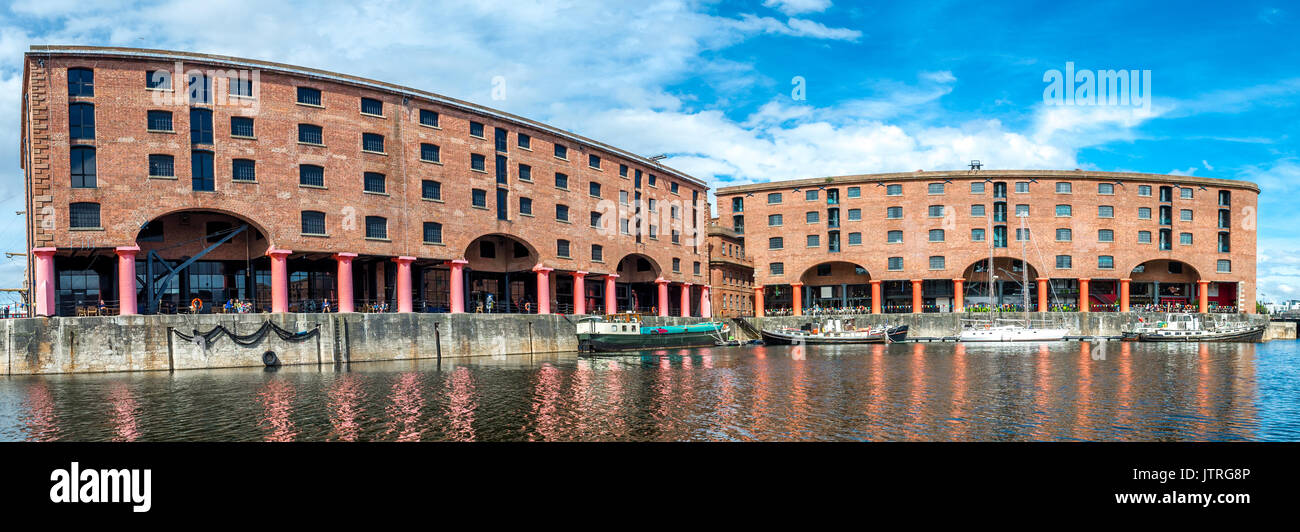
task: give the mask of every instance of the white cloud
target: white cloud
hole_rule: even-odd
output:
[[[831,0],[764,0],[763,6],[776,9],[787,15],[793,15],[826,11],[831,5]]]

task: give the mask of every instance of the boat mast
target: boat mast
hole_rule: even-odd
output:
[[[1029,213],[1019,213],[1018,211],[1017,216],[1020,220],[1020,229],[1022,233],[1022,283],[1023,309],[1025,313],[1026,322],[1026,326],[1030,325],[1028,313],[1029,303],[1027,268],[1027,259],[1026,242],[1030,237],[1025,224],[1025,219]]]
[[[994,202],[986,213],[986,217],[988,225],[986,239],[989,243],[989,259],[986,267],[988,274],[988,284],[987,289],[990,306],[993,306],[994,276],[994,235],[992,222],[995,209],[996,202]],[[990,315],[990,322],[991,324],[995,321],[991,312]],[[996,310],[1000,315],[1000,305]]]

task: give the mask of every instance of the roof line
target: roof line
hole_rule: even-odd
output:
[[[1080,179],[1121,182],[1127,180],[1164,182],[1172,184],[1199,185],[1250,190],[1260,193],[1258,184],[1244,180],[1129,172],[1116,172],[1069,170],[981,170],[977,172],[966,170],[928,171],[844,175],[810,178],[804,178],[729,186],[715,188],[714,193],[719,196],[740,193],[815,185],[918,181],[948,178],[970,179],[975,177],[992,178],[1043,178]]]
[[[396,93],[403,96],[412,96],[459,108],[463,110],[531,127],[626,158],[650,167],[659,169],[672,176],[708,188],[708,184],[704,181],[640,155],[534,120],[466,101],[431,92],[386,82],[325,70],[260,60],[201,53],[138,48],[70,45],[31,45],[28,53],[55,55],[101,55],[217,63],[272,69],[299,75],[309,76]]]

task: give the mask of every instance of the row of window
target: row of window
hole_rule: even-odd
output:
[[[1172,201],[1173,189],[1177,188],[1181,199],[1194,199],[1194,188],[1175,185],[1160,186],[1161,202]],[[804,190],[805,201],[818,201],[822,190],[827,190],[828,202],[835,203],[838,198],[838,189],[828,189],[821,187],[815,190]],[[946,193],[946,183],[927,183],[927,194],[932,195],[942,195]],[[903,192],[902,184],[893,184],[887,185],[877,184],[885,189],[885,196],[901,196]],[[1055,187],[1056,194],[1073,194],[1073,182],[1056,182]],[[1116,183],[1098,183],[1098,193],[1100,195],[1114,195]],[[767,193],[767,204],[779,204],[783,202],[784,192]],[[984,194],[986,190],[986,182],[971,182],[970,187],[971,194]],[[1150,185],[1138,185],[1137,190],[1140,197],[1151,197],[1154,188]],[[1231,201],[1231,191],[1219,191],[1219,205],[1229,206]],[[1030,181],[1015,182],[1015,193],[1029,193]],[[847,187],[847,197],[852,198],[861,197],[861,186]],[[743,198],[732,198],[732,212],[743,212]],[[994,197],[1005,197],[1005,183],[995,183]]]
[[[1230,252],[1230,234],[1226,232],[1218,232],[1218,247],[1220,252]],[[1072,228],[1058,228],[1054,234],[1057,242],[1072,242]],[[945,242],[945,231],[941,229],[930,229],[928,233],[928,241],[935,243]],[[1114,231],[1110,229],[1099,229],[1097,242],[1110,243],[1115,241]],[[889,230],[887,234],[886,242],[892,244],[903,243],[903,230]],[[784,250],[784,237],[769,237],[768,250]],[[986,230],[982,228],[971,229],[971,241],[982,242],[986,240]],[[806,247],[812,248],[820,247],[821,234],[806,235]],[[1172,233],[1167,230],[1161,230],[1161,250],[1169,250]],[[858,245],[862,243],[862,234],[858,232],[849,232],[848,237],[848,245]],[[1137,243],[1151,243],[1152,231],[1138,231]],[[1179,233],[1179,244],[1193,246],[1193,233]],[[1028,240],[1030,230],[1017,228],[1016,233],[1016,241]]]
[[[888,257],[887,262],[887,271],[904,271],[904,257]],[[930,270],[946,270],[946,258],[942,256],[932,256],[928,258]],[[1056,255],[1055,260],[1057,269],[1072,269],[1073,257],[1069,255]],[[1114,256],[1102,255],[1098,257],[1098,269],[1110,270],[1114,268]],[[1231,260],[1222,259],[1216,261],[1216,273],[1231,273]],[[774,276],[784,275],[784,263],[780,262],[769,263],[769,273]],[[861,275],[866,272],[859,266],[856,272]]]

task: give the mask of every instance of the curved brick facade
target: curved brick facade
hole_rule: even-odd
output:
[[[1019,258],[1028,257],[1032,309],[1037,306],[1038,286],[1047,286],[1051,305],[1079,305],[1078,291],[1086,285],[1091,298],[1090,310],[1118,308],[1124,278],[1130,286],[1132,300],[1197,305],[1202,280],[1211,306],[1254,309],[1257,185],[1243,181],[1148,174],[1071,171],[988,171],[923,172],[832,177],[720,188],[717,193],[720,224],[742,230],[755,268],[756,284],[768,286],[767,297],[789,301],[796,288],[809,306],[809,298],[870,300],[871,281],[882,281],[883,305],[911,306],[913,281],[922,281],[921,303],[938,311],[975,300],[985,302],[977,284],[988,280],[982,266],[989,255],[990,226],[1006,227],[1005,245],[994,250],[1000,280],[1018,282],[1005,288],[1001,303],[1021,304]],[[1016,215],[1018,209],[1029,209],[1025,221],[1032,237],[1022,247],[1016,233],[1021,221]],[[807,287],[841,287],[852,293],[854,285],[865,287],[842,298],[838,288],[809,297]],[[831,250],[834,231],[839,233],[839,250]],[[1167,231],[1169,245],[1161,246],[1161,230]],[[994,210],[997,202],[1006,206],[1004,217]],[[831,227],[833,211],[838,210],[838,227]],[[956,285],[961,284],[964,301],[958,301]],[[1220,249],[1220,234],[1226,235],[1226,250]],[[1053,279],[1051,285],[1040,285],[1039,279]]]
[[[260,284],[257,275],[274,272],[275,250],[285,250],[291,278],[296,264],[329,277],[336,253],[355,254],[358,267],[373,265],[358,282],[358,299],[399,299],[404,267],[413,267],[415,299],[446,299],[425,293],[423,272],[517,272],[495,283],[508,286],[549,267],[547,286],[554,304],[579,306],[568,293],[578,283],[572,272],[586,272],[586,306],[603,307],[605,274],[620,274],[618,283],[670,281],[675,305],[680,305],[678,290],[689,283],[694,313],[700,314],[700,286],[707,283],[707,245],[690,237],[706,225],[705,183],[639,156],[537,122],[427,92],[339,74],[260,61],[188,53],[93,47],[34,47],[26,56],[23,120],[23,164],[28,183],[29,237],[34,271],[43,271],[43,257],[51,257],[58,269],[94,270],[101,278],[98,294],[68,292],[60,272],[46,290],[35,277],[31,285],[40,303],[55,293],[54,304],[67,313],[66,299],[118,299],[116,274],[105,269],[117,248],[140,247],[139,258],[155,249],[168,260],[194,256],[208,244],[200,238],[211,229],[248,222],[252,229],[202,258],[222,262],[225,291],[244,281]],[[86,187],[74,163],[87,148],[94,149],[94,185]],[[191,102],[188,80],[194,71],[208,77],[208,101]],[[98,204],[99,223],[87,228],[86,215],[73,204]],[[323,231],[309,230],[303,211],[324,213]],[[642,308],[657,306],[653,284],[635,299]],[[638,195],[642,205],[656,204],[646,223],[636,224]],[[315,287],[290,299],[339,297]],[[323,168],[322,183],[302,176],[303,165]],[[477,290],[505,297],[505,288],[467,286],[466,297]],[[426,240],[425,223],[441,224],[441,239]],[[160,238],[139,238],[148,223],[162,226]],[[632,256],[648,260],[651,274],[633,260],[620,272],[620,261]],[[173,78],[152,88],[148,78],[161,70]],[[84,112],[93,108],[93,138],[86,137]],[[300,136],[300,125],[319,127],[320,138]],[[382,175],[383,186],[366,186],[366,174]],[[170,128],[152,116],[149,112],[170,112]],[[203,153],[211,158],[211,187],[202,181],[207,168]],[[425,180],[438,183],[440,194],[426,194]],[[231,272],[242,259],[253,267],[241,274]],[[150,156],[161,164],[171,159],[173,171],[158,170]],[[490,258],[478,246],[482,241],[493,241]],[[445,274],[430,282],[447,292]],[[252,93],[243,98],[240,79],[247,79]],[[92,73],[90,94],[79,68]],[[529,278],[529,291],[540,289],[539,279]],[[568,220],[560,220],[559,206],[568,207]],[[482,203],[475,206],[475,190],[483,191]],[[516,240],[528,254],[513,253]]]

